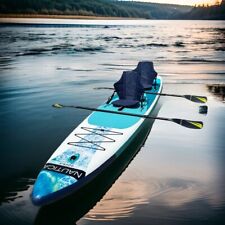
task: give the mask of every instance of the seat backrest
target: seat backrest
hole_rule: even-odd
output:
[[[157,72],[154,69],[153,62],[149,61],[140,61],[137,66],[135,70],[141,77],[141,83],[145,89],[150,88],[152,87],[154,80],[157,76]]]
[[[115,90],[117,93],[119,97],[119,99],[124,99],[135,100],[140,101],[142,94],[143,96],[144,90],[144,89],[140,81],[140,77],[138,73],[134,71],[124,71],[119,81],[117,81],[114,85]]]

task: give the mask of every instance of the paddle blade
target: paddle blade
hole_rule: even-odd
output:
[[[51,105],[56,108],[63,108],[63,105],[62,105],[58,103]]]
[[[203,127],[203,122],[199,121],[184,120],[180,119],[172,119],[172,121],[182,126],[193,129],[202,129]]]
[[[184,95],[185,98],[191,101],[198,103],[206,103],[207,101],[207,97],[203,96],[188,95]]]

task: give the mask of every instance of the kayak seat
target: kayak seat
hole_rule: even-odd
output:
[[[153,88],[151,87],[156,87],[156,81],[157,73],[154,69],[153,62],[149,61],[140,61],[137,66],[134,70],[135,71],[140,75],[141,84],[142,84],[145,90],[150,90]]]
[[[127,107],[132,108],[139,107],[140,102],[144,93],[144,89],[140,81],[140,77],[138,73],[134,71],[124,71],[119,81],[114,84],[114,88],[119,97],[119,99],[115,101],[112,102],[113,106],[118,107]]]

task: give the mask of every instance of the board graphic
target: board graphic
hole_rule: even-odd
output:
[[[53,155],[48,161],[39,175],[33,191],[34,196],[38,193],[43,196],[60,190],[76,182],[85,176],[87,168],[93,157],[97,151],[105,151],[105,148],[100,145],[106,142],[114,142],[115,140],[107,136],[110,135],[123,135],[119,132],[112,131],[103,127],[94,127],[90,128],[86,127],[81,127],[86,133],[75,133],[73,141],[67,143],[68,149],[62,151],[58,150],[58,154],[55,156]],[[74,141],[78,139],[79,137],[78,141]]]

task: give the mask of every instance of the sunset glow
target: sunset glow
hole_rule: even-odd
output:
[[[221,0],[217,1],[219,0],[140,0],[142,1],[149,2],[164,3],[173,4],[188,5],[196,5],[205,4],[214,5],[218,2],[221,2]]]

